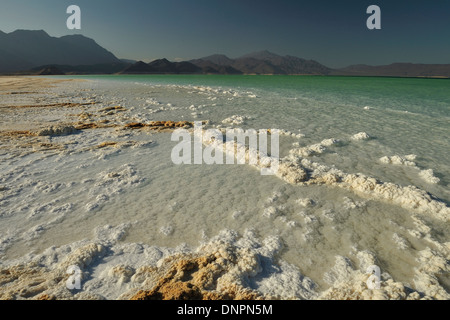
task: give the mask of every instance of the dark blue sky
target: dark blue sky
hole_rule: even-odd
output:
[[[52,36],[58,36],[79,33],[92,38],[119,57],[148,61],[164,57],[170,60],[186,60],[218,53],[222,53],[234,58],[250,52],[267,50],[283,55],[287,54],[309,59],[314,59],[330,67],[340,67],[360,63],[376,65],[398,62],[431,63],[450,63],[450,0],[415,1],[379,0],[290,1],[244,0],[67,0],[2,0],[0,4],[0,31],[9,32],[19,29],[43,29]],[[81,30],[67,30],[66,25],[66,8],[72,4],[80,6],[82,13]],[[381,30],[367,30],[366,21],[369,16],[366,12],[367,7],[374,4],[381,8]]]

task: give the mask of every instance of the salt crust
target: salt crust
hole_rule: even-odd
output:
[[[250,117],[237,115],[234,115],[230,117],[223,120],[222,122],[223,124],[240,125],[244,123],[245,123],[245,121],[250,119]]]
[[[412,154],[411,155],[401,156],[396,155],[389,157],[390,156],[385,156],[379,159],[379,161],[386,164],[401,165],[413,167],[419,171],[418,175],[426,182],[432,184],[436,184],[440,182],[440,179],[435,176],[433,170],[429,169],[423,170],[418,167],[414,161],[416,159],[416,155]]]
[[[360,173],[356,174],[348,174],[338,169],[317,163],[305,158],[305,154],[298,149],[294,149],[288,156],[279,160],[279,164],[276,176],[289,183],[302,185],[321,184],[340,187],[352,191],[357,194],[362,196],[385,201],[398,205],[406,209],[425,214],[429,214],[444,221],[450,221],[450,208],[443,202],[436,199],[427,192],[414,186],[401,186],[393,183],[383,182],[369,176]],[[250,149],[243,145],[234,141],[223,142],[216,139],[210,140],[202,139],[203,143],[208,146],[212,146],[218,150],[223,150],[224,154],[229,153],[236,156],[240,152],[245,155],[245,162],[249,163],[250,155],[255,154],[259,161],[251,166],[260,169],[267,167],[263,164],[272,163],[275,159],[271,159],[268,156],[260,155],[258,151]],[[325,144],[334,144],[339,140],[333,139],[317,145],[321,147],[316,148],[308,147],[308,151],[314,149],[321,152]]]
[[[366,251],[357,252],[356,257],[359,261],[360,267],[358,271],[347,257],[337,256],[335,265],[329,272],[324,275],[324,280],[333,285],[330,288],[321,293],[318,299],[331,300],[428,300],[432,299],[447,300],[450,298],[450,294],[440,285],[437,276],[445,276],[450,270],[450,266],[448,262],[449,244],[440,245],[441,247],[435,251],[428,248],[419,252],[418,261],[420,266],[414,270],[416,275],[414,279],[415,289],[396,281],[387,273],[381,273],[380,289],[368,289],[367,280],[371,274],[367,272],[367,268],[371,265],[376,265],[378,262],[373,253]]]
[[[430,237],[430,229],[419,216],[413,215],[417,228],[412,231],[414,236],[426,238],[434,247],[420,251],[416,273],[415,284],[420,293],[395,282],[387,276],[383,274],[382,291],[368,290],[364,283],[368,276],[360,270],[355,270],[350,260],[345,257],[336,257],[336,264],[325,276],[332,288],[319,294],[313,290],[315,286],[313,282],[301,275],[296,268],[282,261],[278,261],[276,268],[283,271],[267,277],[257,277],[263,274],[266,267],[274,262],[282,244],[277,238],[268,238],[262,242],[249,232],[241,237],[232,231],[226,230],[210,241],[193,251],[184,246],[173,249],[161,248],[136,244],[122,244],[118,241],[123,238],[129,225],[114,227],[107,226],[95,229],[94,240],[85,240],[57,248],[53,246],[40,255],[31,254],[14,262],[8,261],[0,264],[0,284],[2,298],[16,298],[20,299],[54,297],[72,299],[98,299],[106,297],[114,298],[123,290],[133,289],[131,283],[151,282],[145,271],[164,266],[164,259],[175,254],[204,254],[203,248],[212,247],[209,252],[217,252],[223,243],[226,248],[218,257],[230,257],[230,253],[242,248],[258,249],[258,252],[268,254],[258,256],[260,265],[254,263],[255,259],[248,259],[248,265],[241,263],[241,268],[249,273],[240,279],[233,276],[228,277],[240,284],[256,287],[265,292],[284,298],[317,298],[350,299],[383,298],[406,299],[428,298],[449,299],[448,293],[440,286],[437,276],[445,276],[449,271],[449,243],[441,244]],[[330,168],[298,157],[288,157],[283,160],[284,174],[278,176],[289,183],[300,184],[326,184],[333,185],[346,183],[346,187],[362,195],[372,196],[373,191],[380,192],[378,184],[390,189],[391,185],[359,174],[349,176],[334,168]],[[428,199],[428,194],[418,189],[404,190],[401,186],[393,185],[393,190],[384,190],[378,198],[390,201],[398,195],[403,196],[410,191],[424,195],[425,199],[412,207],[414,212],[435,214],[432,209],[443,209],[440,205],[435,204],[436,199]],[[83,271],[83,280],[86,286],[83,291],[75,294],[65,288],[66,271],[68,265],[78,264]],[[376,258],[368,252],[358,252],[357,256],[362,257],[360,269],[365,270],[364,266],[374,262]],[[361,133],[352,137],[358,140],[365,140],[371,137]],[[67,134],[63,131],[52,129],[49,135]],[[144,261],[142,254],[152,266],[137,267]],[[39,232],[41,228],[37,225],[32,231]],[[207,88],[201,88],[198,92],[208,92]],[[448,210],[441,214],[448,217]],[[408,209],[412,205],[401,204]],[[284,271],[292,271],[287,277]],[[239,258],[248,256],[240,253]],[[353,186],[352,181],[360,179]],[[239,95],[231,92],[232,97]],[[400,245],[402,239],[397,239]]]
[[[298,269],[282,262],[279,270],[274,264],[284,245],[278,237],[268,237],[260,241],[252,230],[248,230],[242,235],[230,230],[224,230],[195,249],[191,249],[184,245],[172,249],[134,243],[119,242],[126,234],[131,225],[123,224],[116,227],[106,226],[94,229],[94,240],[84,240],[59,247],[50,247],[41,254],[29,254],[19,259],[2,263],[0,270],[0,299],[128,299],[139,290],[151,288],[161,278],[175,257],[188,258],[214,255],[216,268],[220,270],[217,278],[209,282],[207,290],[221,293],[232,287],[239,290],[256,290],[260,295],[278,298],[313,298],[317,295],[312,281],[301,274]],[[78,266],[82,272],[82,290],[70,290],[66,288],[67,270],[72,265]],[[214,269],[205,271],[214,273]]]
[[[75,129],[75,127],[70,125],[68,126],[58,125],[60,126],[53,126],[43,129],[40,130],[35,133],[35,135],[40,136],[48,136],[67,135],[72,134],[77,132],[78,130]]]
[[[371,138],[367,133],[363,132],[360,132],[356,134],[351,137],[354,140],[367,140]]]
[[[449,249],[448,243],[434,250],[428,248],[420,252],[419,258],[420,266],[416,271],[415,284],[419,291],[407,287],[403,284],[395,281],[387,274],[383,273],[381,279],[381,289],[368,289],[367,280],[369,276],[365,271],[367,267],[378,262],[373,253],[366,251],[356,251],[355,258],[360,262],[358,270],[347,257],[337,256],[335,265],[324,275],[324,280],[330,284],[330,288],[323,291],[310,279],[306,277],[295,267],[279,259],[279,254],[283,248],[283,243],[278,237],[270,236],[260,240],[252,230],[247,230],[241,235],[231,230],[223,230],[216,236],[207,240],[194,249],[181,245],[176,248],[165,248],[136,243],[125,243],[121,241],[132,224],[123,224],[115,227],[107,226],[95,228],[93,240],[87,239],[59,247],[50,247],[41,254],[29,254],[17,260],[3,262],[0,268],[0,299],[130,299],[143,290],[150,290],[173,269],[174,264],[181,259],[187,261],[201,257],[212,257],[211,262],[201,272],[203,291],[219,294],[240,292],[242,297],[251,293],[253,297],[271,299],[449,299],[449,295],[439,284],[437,277],[449,272],[449,266],[443,253]],[[82,290],[69,290],[66,286],[68,268],[73,265],[80,267]]]
[[[320,164],[304,158],[313,152],[322,153],[326,147],[335,144],[339,140],[331,139],[304,149],[295,149],[286,157],[280,160],[277,176],[288,183],[300,185],[322,184],[340,187],[352,191],[361,196],[390,202],[412,211],[417,225],[424,232],[415,235],[419,237],[426,237],[433,244],[441,248],[440,252],[424,250],[420,252],[420,256],[426,255],[432,256],[437,266],[428,268],[424,259],[418,258],[422,264],[416,271],[416,278],[415,283],[421,290],[421,294],[409,288],[405,288],[403,284],[388,279],[384,282],[380,291],[368,289],[364,282],[369,276],[359,271],[354,272],[345,260],[340,259],[335,267],[335,277],[332,272],[325,276],[329,283],[334,286],[322,294],[321,298],[329,299],[333,298],[340,299],[416,299],[432,297],[438,299],[448,299],[449,295],[439,283],[436,277],[436,273],[448,273],[450,266],[448,262],[449,250],[448,245],[442,245],[432,239],[426,225],[415,214],[427,214],[446,222],[450,221],[450,208],[427,192],[414,186],[404,186],[380,181],[374,178],[361,174],[348,174],[338,169]],[[277,216],[277,207],[270,206],[264,210],[263,215],[270,217]],[[405,249],[408,245],[407,241],[394,234],[394,240],[401,249]],[[349,199],[344,204],[348,209],[364,206],[364,202],[355,202]],[[367,133],[360,133],[353,136],[353,140],[363,140],[371,138]],[[403,164],[415,159],[415,155],[409,155],[404,158]],[[301,205],[310,205],[309,199],[299,199]],[[243,146],[236,146],[236,148],[245,148],[248,161],[248,155],[256,150],[249,150]],[[218,141],[214,141],[217,147],[225,147]],[[342,275],[352,275],[351,280]],[[447,260],[442,260],[442,256],[447,257]],[[262,166],[252,165],[258,169]],[[393,158],[395,162],[399,158]],[[209,145],[210,141],[204,142]]]
[[[90,194],[95,198],[86,204],[84,209],[88,212],[98,208],[113,196],[122,192],[123,188],[141,183],[144,179],[139,176],[135,168],[131,164],[126,164],[115,170],[109,170],[99,173],[96,181],[94,187],[90,190]]]
[[[308,146],[300,148],[295,148],[290,150],[290,154],[295,155],[293,156],[307,157],[314,154],[319,154],[323,153],[326,149],[326,147],[329,147],[333,145],[341,143],[339,142],[341,141],[334,139],[326,139],[322,141],[322,142]]]

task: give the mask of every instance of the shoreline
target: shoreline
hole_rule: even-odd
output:
[[[279,76],[294,77],[298,76],[303,77],[333,77],[366,78],[382,78],[415,79],[425,79],[448,80],[450,77],[446,76],[412,76],[390,75],[370,75],[352,74],[354,75],[346,74],[329,74],[325,75],[321,74],[256,74],[252,73],[246,74],[223,74],[185,73],[128,73],[124,74],[120,73],[78,73],[69,73],[67,74],[50,75],[28,74],[0,74],[0,78],[10,78],[30,77],[49,78],[61,76],[65,77],[102,76],[226,76],[235,76],[239,77],[252,76]]]

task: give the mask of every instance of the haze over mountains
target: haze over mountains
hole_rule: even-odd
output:
[[[17,30],[8,34],[0,31],[0,73],[62,74],[112,74],[116,73],[127,74],[242,74],[325,75],[383,76],[422,77],[450,77],[450,64],[426,64],[396,63],[384,66],[355,65],[340,69],[333,69],[323,65],[316,61],[287,55],[282,56],[266,51],[262,51],[249,54],[233,59],[221,54],[216,54],[201,58],[188,61],[172,62],[164,58],[155,60],[149,63],[138,61],[119,59],[114,54],[98,45],[94,40],[80,35],[71,35],[58,38],[49,36],[45,31]]]

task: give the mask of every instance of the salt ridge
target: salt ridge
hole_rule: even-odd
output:
[[[297,149],[292,149],[287,157],[280,159],[279,167],[276,175],[289,183],[306,185],[315,184],[323,184],[340,187],[354,192],[363,196],[391,202],[404,208],[432,215],[444,221],[450,221],[450,208],[443,202],[436,199],[427,192],[414,186],[401,186],[393,183],[383,182],[363,174],[349,174],[335,168],[313,162],[303,157],[311,154],[311,151],[322,153],[325,149],[324,145],[334,144],[340,140],[332,139],[309,147]],[[223,150],[224,154],[237,155],[240,150],[245,156],[246,163],[249,163],[250,154],[257,154],[260,158],[259,151],[250,149],[243,145],[232,141],[225,142],[216,140],[208,141],[202,139],[203,143],[209,146],[213,146],[219,150]],[[264,168],[264,163],[271,163],[268,161],[258,161],[258,163],[250,165],[258,169]],[[357,136],[363,136],[358,133]]]

